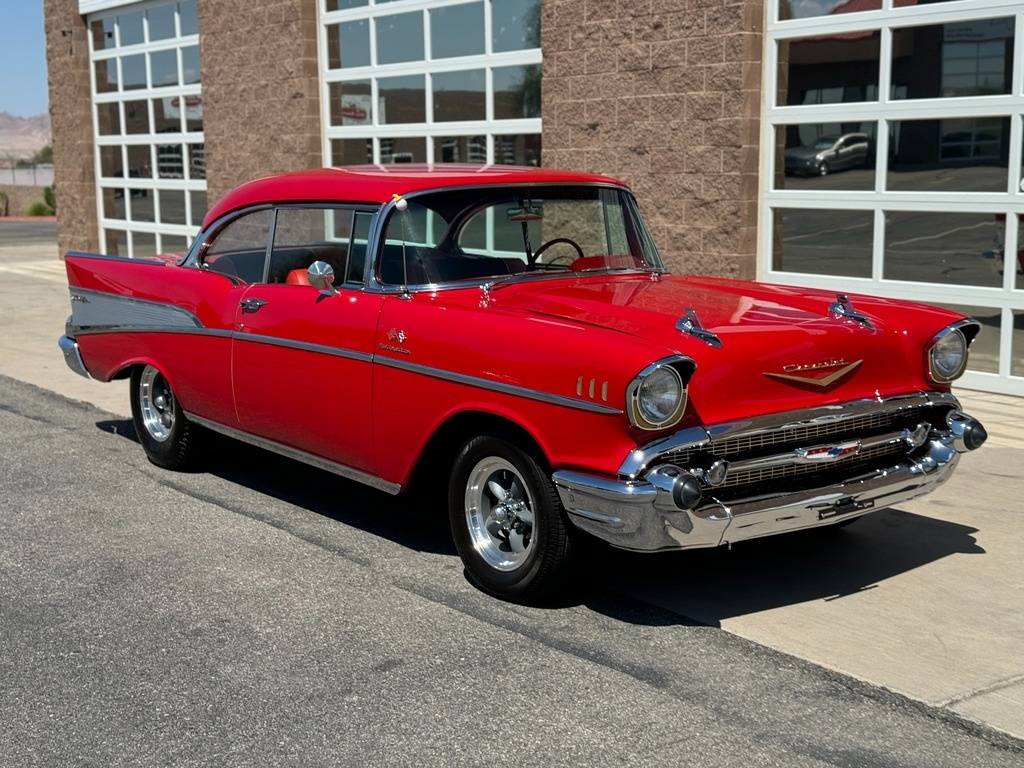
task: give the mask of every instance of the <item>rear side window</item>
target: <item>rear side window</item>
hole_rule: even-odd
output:
[[[263,281],[272,210],[266,209],[243,215],[231,221],[216,234],[212,242],[206,247],[201,259],[201,268],[227,275],[247,283],[258,283]]]
[[[277,212],[273,244],[267,278],[267,283],[278,284],[308,285],[307,270],[316,261],[327,262],[334,270],[336,283],[341,283],[347,269],[352,226],[353,211],[349,209],[321,208],[280,208]]]

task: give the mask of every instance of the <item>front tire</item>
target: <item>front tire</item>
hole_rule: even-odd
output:
[[[167,380],[159,370],[152,365],[135,368],[131,377],[130,394],[133,420],[136,432],[148,458],[154,465],[173,470],[188,469],[193,464],[197,451],[197,427],[187,419]]]
[[[454,463],[449,486],[449,516],[454,541],[471,580],[487,592],[503,598],[518,601],[531,600],[550,595],[563,585],[570,559],[571,547],[568,525],[556,490],[547,473],[534,456],[505,440],[483,435],[467,442],[459,452]]]

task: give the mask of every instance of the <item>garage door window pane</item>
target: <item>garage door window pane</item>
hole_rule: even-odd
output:
[[[200,69],[199,50],[198,46],[190,46],[181,49],[183,77],[183,84],[196,84],[200,82]]]
[[[928,211],[901,212],[886,211],[884,274],[885,279],[964,285],[998,287],[1002,282],[1003,225],[996,214],[955,213]]]
[[[494,52],[540,48],[541,0],[500,0],[500,2],[492,2],[492,48]]]
[[[865,2],[857,3],[853,9],[849,0],[816,0],[812,2],[806,2],[806,0],[779,0],[779,21],[829,15],[839,13],[844,13],[850,10],[861,11],[879,10],[882,6],[880,0],[865,0]]]
[[[480,54],[484,53],[484,8],[482,2],[444,7],[430,10],[431,46],[432,57],[436,59]]]
[[[188,158],[189,178],[196,180],[206,179],[206,171],[205,144],[202,143],[188,144]]]
[[[152,167],[150,145],[130,145],[127,147],[128,165],[128,176],[131,178],[152,178]]]
[[[774,232],[773,269],[779,271],[857,277],[871,276],[874,213],[870,211],[831,210],[779,208],[774,210]]]
[[[147,12],[148,20],[149,40],[154,41],[175,37],[175,7],[173,3],[152,8]]]
[[[127,233],[125,230],[114,230],[109,229],[104,230],[105,248],[106,254],[114,256],[128,256]]]
[[[123,57],[121,59],[121,68],[122,86],[123,90],[127,90],[142,89],[147,87],[146,70],[146,57],[143,53],[138,55]]]
[[[95,64],[95,71],[96,89],[97,93],[106,93],[118,90],[117,67],[117,60],[113,58],[97,61]]]
[[[371,139],[343,139],[331,141],[331,164],[335,166],[373,163],[373,148]]]
[[[200,191],[194,190],[190,192],[191,216],[190,226],[198,227],[201,226],[207,212],[208,199],[206,191]]]
[[[376,20],[377,64],[387,64],[422,60],[424,56],[423,21],[422,13],[417,12],[381,17]]]
[[[1024,311],[1015,311],[1013,315],[1012,348],[1011,375],[1024,377]]]
[[[966,118],[964,119],[896,121],[890,123],[890,158],[887,176],[887,189],[892,190],[951,191],[983,191],[1004,192],[1007,187],[1010,118]]]
[[[472,70],[437,74],[432,77],[434,121],[484,120],[486,116],[485,95],[486,82],[484,70]]]
[[[426,162],[426,148],[425,139],[420,137],[413,138],[380,138],[380,162],[385,164],[396,163],[421,163]]]
[[[125,117],[125,132],[129,134],[145,134],[150,132],[148,102],[144,101],[129,101],[124,103]]]
[[[157,160],[157,169],[158,177],[164,179],[184,179],[184,168],[182,144],[162,144],[156,146]]]
[[[125,195],[125,191],[120,188],[102,188],[102,200],[103,214],[105,218],[122,220],[126,218]]]
[[[780,41],[778,45],[779,91],[777,97],[780,104],[789,105],[876,101],[878,96],[880,41],[880,33],[875,31],[837,35],[823,35],[816,37]]]
[[[494,107],[494,119],[539,118],[541,97],[541,67],[537,65],[503,67],[493,69]]]
[[[180,32],[182,36],[185,36],[197,34],[198,28],[196,4],[195,0],[185,0],[178,5],[179,11]]]
[[[528,134],[524,135],[494,136],[494,163],[499,164],[507,164],[531,166],[539,166],[541,161],[541,150],[542,138],[541,134]]]
[[[876,122],[860,123],[801,124],[776,127],[777,145],[783,146],[783,174],[777,176],[776,182],[781,189],[810,190],[872,190],[875,186]]]
[[[154,127],[156,133],[180,133],[182,129],[180,110],[180,99],[176,97],[166,97],[159,99],[154,99],[152,103],[154,112]]]
[[[434,139],[434,163],[464,163],[481,164],[486,163],[487,153],[486,136],[462,136],[460,137],[438,137]]]
[[[369,0],[326,0],[326,10],[329,11],[344,10],[368,5]]]
[[[937,25],[912,27],[893,30],[892,77],[891,93],[893,99],[907,99],[988,95],[1010,93],[1014,38],[1014,18],[1004,18],[971,20]]]
[[[94,52],[115,47],[116,43],[114,36],[114,20],[110,17],[93,20],[90,24]]]
[[[381,124],[416,123],[425,122],[425,79],[422,74],[378,79],[378,85],[380,116],[378,120]]]
[[[153,87],[178,85],[178,66],[176,49],[156,52],[150,54],[150,67]]]
[[[358,81],[338,82],[329,84],[329,112],[331,125],[372,125],[373,117],[371,91],[371,83],[368,79]]]
[[[154,194],[153,191],[145,189],[129,189],[131,211],[130,213],[132,221],[155,222]]]
[[[132,232],[133,250],[133,258],[151,258],[156,255],[156,237],[154,233]]]
[[[118,43],[122,46],[138,44],[144,42],[143,29],[143,13],[140,11],[117,16],[120,38]]]
[[[100,154],[101,176],[106,177],[123,177],[124,173],[122,155],[122,148],[119,146],[102,146],[99,148]]]
[[[183,225],[186,223],[185,206],[185,195],[184,191],[178,190],[159,190],[160,216],[161,222],[171,224],[179,224]]]
[[[328,67],[332,69],[366,66],[371,65],[369,38],[369,21],[365,19],[327,26],[328,48]]]
[[[1001,309],[988,307],[942,304],[942,306],[965,315],[980,323],[981,329],[970,348],[968,370],[992,373],[998,373],[999,365],[999,351],[1001,320]]]

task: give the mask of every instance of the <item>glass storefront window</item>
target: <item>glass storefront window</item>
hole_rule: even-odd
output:
[[[494,115],[496,119],[514,119],[540,117],[541,91],[541,67],[536,65],[494,68],[492,76],[494,85]]]
[[[461,136],[457,137],[434,137],[434,163],[463,163],[482,164],[487,162],[487,143],[486,136]]]
[[[486,116],[485,95],[486,88],[484,70],[469,70],[436,74],[432,78],[434,121],[484,120]]]
[[[886,184],[888,190],[957,191],[984,191],[1005,192],[1007,187],[1010,122],[1008,118],[975,118],[897,121],[890,122],[889,155]]]
[[[415,12],[381,17],[376,22],[377,64],[390,64],[423,60],[424,54],[423,15]]]
[[[854,277],[870,277],[872,272],[872,259],[874,216],[873,211],[776,208],[773,212],[773,269],[787,272]]]
[[[178,85],[178,59],[176,50],[162,50],[150,54],[150,70],[153,88]]]
[[[334,69],[367,66],[371,64],[370,51],[369,20],[363,19],[354,21],[331,25],[327,27],[328,67]]]
[[[416,137],[404,137],[402,138],[380,138],[380,162],[385,164],[400,163],[426,163],[426,150],[425,139]]]
[[[540,48],[540,28],[541,0],[500,0],[500,2],[492,2],[492,51],[499,52],[536,48]]]
[[[539,166],[541,162],[541,152],[542,138],[541,134],[526,134],[522,135],[500,135],[494,137],[494,163],[533,166]]]
[[[373,163],[373,143],[371,139],[336,139],[331,142],[332,163],[337,166]]]
[[[426,94],[425,75],[409,75],[378,79],[378,101],[380,112],[378,119],[380,124],[420,123],[426,120],[425,104]]]
[[[329,95],[329,117],[331,125],[371,125],[373,121],[373,108],[371,90],[371,82],[366,80],[330,83],[328,91]]]
[[[781,189],[808,190],[870,190],[875,188],[876,122],[798,124],[776,127],[776,147],[782,147],[782,162],[783,174],[777,176],[776,185]]]
[[[122,90],[139,89],[143,89],[147,87],[146,69],[146,56],[142,54],[130,56],[121,57],[120,62]]]
[[[1013,317],[1011,371],[1011,375],[1015,376],[1024,377],[1024,311],[1014,311]]]

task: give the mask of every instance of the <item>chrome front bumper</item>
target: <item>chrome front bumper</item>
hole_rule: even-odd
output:
[[[833,485],[787,493],[759,496],[724,503],[715,500],[713,488],[694,509],[680,508],[678,492],[673,494],[674,476],[657,467],[638,480],[613,480],[571,471],[555,471],[553,479],[565,508],[576,526],[619,548],[643,552],[710,547],[797,530],[826,526],[928,493],[947,481],[959,460],[959,453],[969,450],[952,430],[933,431],[919,454],[888,468],[876,470]]]
[[[82,359],[77,342],[71,337],[64,335],[58,341],[58,345],[63,354],[66,363],[71,370],[80,375],[88,379],[91,377]]]

